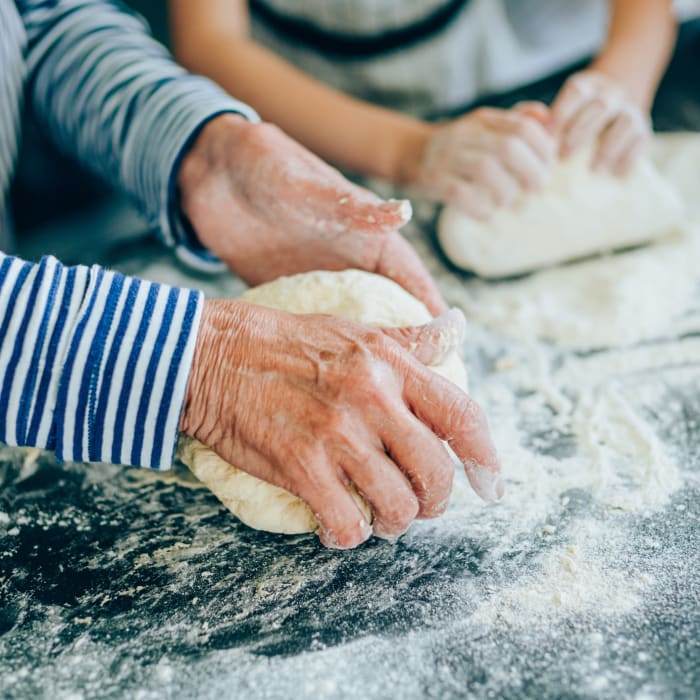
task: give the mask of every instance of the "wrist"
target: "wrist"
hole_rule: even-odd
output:
[[[392,158],[391,175],[391,180],[396,184],[404,186],[412,186],[420,184],[425,156],[428,146],[438,127],[415,119],[397,134]]]
[[[631,55],[627,52],[610,47],[597,56],[590,66],[590,70],[602,74],[622,87],[627,95],[643,110],[648,111],[653,103],[664,68],[655,69],[637,55]]]
[[[256,125],[237,113],[224,113],[210,120],[200,131],[182,161],[177,176],[177,184],[180,206],[184,214],[192,221],[196,211],[197,203],[210,187],[214,176],[228,167],[231,144],[243,138]]]
[[[217,364],[212,357],[213,339],[213,332],[216,325],[217,308],[219,301],[205,301],[197,337],[179,423],[179,431],[194,437],[201,435],[203,424],[206,419],[206,411],[202,400],[207,382],[212,379],[206,375],[216,368]]]

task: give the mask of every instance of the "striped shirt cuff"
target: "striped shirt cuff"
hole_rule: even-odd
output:
[[[97,267],[65,267],[49,256],[36,265],[8,256],[0,257],[0,440],[10,445],[29,445],[52,450],[64,461],[108,462],[161,469],[171,468],[179,424],[203,304],[202,293],[139,280]]]

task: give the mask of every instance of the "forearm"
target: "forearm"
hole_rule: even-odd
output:
[[[114,4],[97,0],[57,0],[51,3],[25,0],[17,3],[27,34],[28,102],[54,141],[110,182],[130,194],[153,227],[158,229],[168,244],[184,243],[176,231],[175,177],[181,158],[197,130],[216,113],[239,112],[255,120],[254,112],[230,97],[210,81],[188,74],[173,62],[163,47],[149,37],[141,21]]]
[[[233,95],[252,105],[264,120],[277,124],[290,135],[323,158],[337,165],[362,174],[379,176],[401,184],[414,181],[427,143],[432,133],[432,127],[417,119],[352,98],[314,79],[248,38],[227,32],[215,35],[184,31],[176,40],[176,56],[187,68],[212,78]]]
[[[37,265],[0,253],[0,441],[13,446],[33,446],[56,451],[58,458],[69,461],[102,461],[165,469],[170,467],[194,349],[203,302],[200,293],[132,279],[94,266],[65,267],[53,258],[45,258]]]
[[[670,0],[614,0],[611,4],[612,14],[606,43],[591,67],[624,84],[629,94],[643,108],[648,109],[653,101],[658,85],[669,61],[675,41],[676,25]]]

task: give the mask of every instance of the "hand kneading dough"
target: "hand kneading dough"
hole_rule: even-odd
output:
[[[553,171],[550,181],[541,192],[526,195],[511,208],[498,210],[488,221],[483,222],[467,217],[451,206],[445,207],[438,225],[438,237],[445,254],[456,265],[485,277],[505,277],[530,272],[537,269],[593,254],[637,245],[673,232],[682,224],[684,213],[682,201],[670,184],[658,173],[650,161],[643,158],[622,178],[603,172],[592,172],[589,166],[592,151],[583,149],[569,159],[561,161]]]
[[[356,270],[341,272],[318,271],[283,278],[247,291],[241,298],[246,301],[264,306],[297,313],[322,313],[335,315],[370,325],[389,327],[424,324],[431,320],[431,315],[423,304],[395,283],[384,277]],[[177,455],[193,472],[239,519],[252,528],[274,532],[292,534],[312,532],[317,529],[316,519],[303,501],[285,490],[260,480],[229,464],[197,440],[181,435]],[[441,364],[430,368],[467,390],[466,370],[458,354],[455,350]],[[351,488],[353,496],[370,521],[370,512],[361,497]]]

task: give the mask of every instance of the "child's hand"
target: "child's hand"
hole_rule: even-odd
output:
[[[603,168],[621,176],[626,172],[639,154],[649,143],[652,132],[649,115],[629,96],[622,85],[601,72],[588,70],[574,75],[567,80],[552,106],[552,120],[560,139],[560,154],[565,157],[581,146],[599,140],[592,163],[592,168]]]

